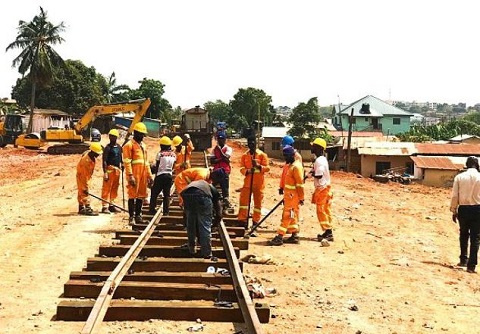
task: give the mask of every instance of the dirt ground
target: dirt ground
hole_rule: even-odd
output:
[[[322,247],[314,238],[320,231],[315,214],[315,208],[309,201],[314,188],[311,180],[306,183],[306,204],[302,207],[301,238],[300,245],[267,246],[266,242],[274,236],[280,217],[280,209],[268,219],[256,238],[250,238],[250,249],[245,254],[272,255],[275,265],[247,264],[244,273],[262,280],[265,288],[275,288],[278,294],[258,301],[270,303],[273,316],[269,324],[263,326],[266,333],[473,333],[477,327],[480,311],[479,276],[454,267],[458,260],[458,226],[451,222],[448,209],[450,190],[415,185],[383,184],[342,172],[332,172],[334,227],[335,241],[328,247]],[[86,265],[87,258],[95,255],[101,243],[111,243],[113,230],[128,226],[124,215],[77,216],[75,167],[80,155],[64,156],[51,156],[38,152],[8,147],[0,150],[0,266],[2,270],[0,284],[0,333],[78,333],[84,324],[55,321],[56,306],[71,271],[78,271]],[[148,322],[108,322],[102,328],[103,333],[185,333],[195,323],[152,320]],[[281,198],[277,192],[282,161],[272,161],[267,183],[264,209],[272,208]],[[237,143],[229,143],[235,148],[231,185],[233,202],[238,204],[239,189],[243,181],[239,168],[240,155],[246,150]],[[207,324],[202,333],[233,333],[241,328],[232,324]],[[97,163],[92,192],[100,195],[101,181],[101,166]],[[157,151],[156,142],[149,140],[151,160]],[[100,202],[92,200],[93,209],[100,209]]]

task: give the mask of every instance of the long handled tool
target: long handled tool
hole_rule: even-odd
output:
[[[251,236],[260,225],[276,210],[279,206],[283,204],[284,200],[283,199],[277,203],[259,222],[253,225],[251,229],[247,234],[247,236]]]
[[[115,207],[125,212],[127,212],[129,211],[111,202],[105,200],[97,196],[90,193],[88,193],[89,196],[93,196],[92,197],[107,203],[110,205]]]
[[[125,196],[124,179],[124,169],[122,165],[121,173],[122,183],[121,181],[122,185],[122,199],[123,207],[125,210]]]

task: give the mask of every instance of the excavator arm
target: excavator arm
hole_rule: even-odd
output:
[[[124,102],[103,105],[95,106],[91,107],[85,114],[76,124],[74,127],[77,133],[79,133],[92,122],[93,122],[96,117],[103,115],[107,115],[130,112],[136,113],[128,130],[127,139],[133,131],[134,126],[139,122],[145,114],[149,107],[151,103],[149,98],[146,99],[132,100]]]

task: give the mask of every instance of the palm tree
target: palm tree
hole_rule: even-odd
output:
[[[117,85],[115,74],[115,72],[112,72],[107,82],[106,93],[107,103],[111,103],[114,97],[118,97],[122,93],[125,91],[129,91],[130,90],[129,86],[125,85]]]
[[[7,46],[6,51],[17,48],[22,49],[21,53],[13,60],[12,67],[18,67],[19,73],[23,76],[27,72],[32,85],[31,92],[30,115],[27,133],[32,131],[33,112],[35,105],[35,100],[36,86],[47,86],[53,79],[53,68],[63,63],[63,59],[60,56],[50,45],[61,44],[64,40],[59,34],[66,29],[63,22],[55,26],[47,20],[47,13],[40,6],[40,14],[35,16],[31,22],[19,21],[18,29],[18,34],[15,41]]]

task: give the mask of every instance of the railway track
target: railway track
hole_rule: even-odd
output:
[[[225,215],[218,229],[212,233],[212,253],[216,260],[189,257],[188,248],[184,247],[187,242],[187,234],[183,226],[182,212],[178,204],[178,198],[173,197],[169,216],[162,216],[160,209],[154,217],[144,213],[144,218],[151,219],[148,224],[135,225],[130,229],[116,231],[114,237],[116,241],[113,245],[103,245],[99,247],[98,255],[88,259],[86,267],[81,271],[71,273],[70,278],[65,284],[62,299],[58,305],[56,319],[66,321],[86,321],[82,333],[95,333],[104,321],[148,320],[153,319],[174,320],[220,322],[244,323],[249,333],[262,333],[261,323],[268,323],[270,316],[269,304],[252,302],[242,274],[243,264],[238,261],[240,251],[248,249],[248,239],[244,238],[246,232],[244,227],[239,225],[234,215]],[[192,152],[192,167],[205,167],[208,163],[204,152]]]

